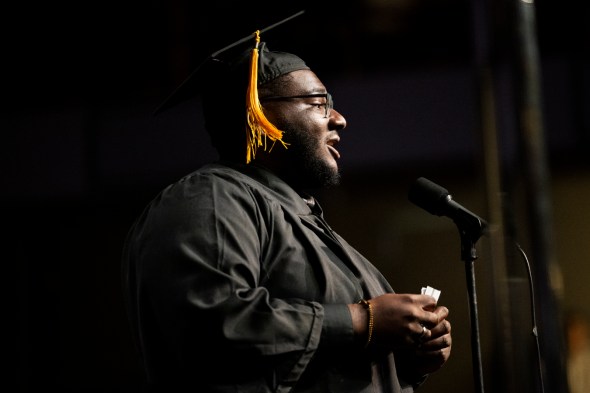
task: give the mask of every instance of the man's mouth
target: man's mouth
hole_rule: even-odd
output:
[[[329,144],[328,145],[328,149],[333,157],[336,159],[339,159],[340,157],[340,153],[335,149],[333,145]]]
[[[330,151],[330,153],[335,160],[339,160],[340,158],[340,154],[336,148],[335,146],[340,142],[340,137],[337,133],[333,133],[326,143],[327,143],[328,147],[328,151]]]

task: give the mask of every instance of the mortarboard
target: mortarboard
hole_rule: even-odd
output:
[[[258,86],[269,82],[285,74],[295,71],[309,68],[302,59],[293,54],[285,52],[270,51],[266,43],[260,41],[260,34],[272,29],[304,13],[300,11],[280,21],[255,32],[216,51],[207,57],[155,110],[157,114],[193,97],[206,89],[208,85],[215,84],[211,89],[229,95],[231,90],[240,94],[238,100],[242,102],[245,108],[246,146],[246,163],[250,162],[259,146],[266,146],[265,139],[270,139],[273,144],[277,141],[286,146],[282,139],[282,132],[266,119],[258,98]]]

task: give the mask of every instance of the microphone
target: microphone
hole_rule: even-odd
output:
[[[452,219],[462,232],[468,232],[472,239],[476,240],[483,234],[487,232],[488,225],[487,222],[458,203],[453,200],[452,197],[446,189],[423,177],[419,177],[410,188],[408,195],[409,200],[413,203],[434,215],[441,216],[445,216]]]

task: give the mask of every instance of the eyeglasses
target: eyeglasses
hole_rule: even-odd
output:
[[[324,116],[325,118],[329,117],[330,113],[333,108],[333,101],[332,97],[330,93],[320,93],[316,94],[299,95],[289,96],[275,96],[260,98],[260,101],[275,101],[292,99],[307,98],[325,98],[327,102],[315,105],[319,106],[323,106],[325,111]]]

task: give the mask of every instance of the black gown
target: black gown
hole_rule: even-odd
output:
[[[251,165],[217,163],[205,166],[164,189],[148,206],[129,233],[123,256],[123,284],[133,333],[150,382],[156,391],[231,392],[412,392],[416,384],[405,383],[398,377],[393,354],[371,355],[353,343],[352,320],[346,304],[394,291],[378,270],[326,224],[319,206],[312,198],[305,198],[280,179],[265,169]]]

